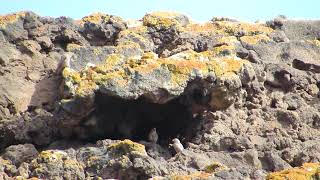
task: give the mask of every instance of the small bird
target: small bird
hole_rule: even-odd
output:
[[[158,139],[158,135],[156,129],[157,128],[152,128],[149,133],[148,135],[148,139],[150,142],[157,143]]]
[[[92,63],[88,62],[85,67],[85,69],[93,68],[97,66],[96,65]]]
[[[173,144],[172,145],[177,153],[181,152],[185,149],[184,148],[179,139],[175,138],[172,140]]]
[[[57,66],[56,70],[56,74],[61,74],[64,69],[64,68],[72,66],[70,64],[73,58],[74,58],[74,54],[70,52],[68,52],[64,54],[61,57],[61,59]]]

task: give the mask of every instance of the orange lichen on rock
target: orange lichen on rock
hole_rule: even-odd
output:
[[[103,13],[97,12],[98,13],[94,13],[90,15],[83,17],[78,23],[78,24],[83,25],[86,23],[100,24],[104,22],[104,23],[111,22],[121,22],[123,21],[122,18],[116,16],[108,15]]]
[[[101,23],[105,18],[107,18],[109,17],[105,14],[101,13],[97,12],[99,13],[96,13],[86,16],[81,19],[80,24],[84,24],[84,23],[88,22],[92,23],[97,24]]]
[[[283,170],[278,172],[274,172],[269,174],[266,179],[271,180],[306,180],[319,179],[320,177],[320,164],[318,163],[304,163],[303,166],[295,168]]]
[[[184,31],[189,32],[201,33],[212,34],[220,34],[224,35],[226,34],[222,29],[216,28],[218,27],[214,24],[212,23],[208,23],[200,24],[196,23],[194,24],[190,24],[183,29]]]
[[[4,28],[7,24],[16,22],[20,17],[24,17],[26,13],[27,12],[20,12],[12,14],[1,16],[0,17],[0,28]]]
[[[178,20],[177,21],[177,17],[181,15],[181,14],[173,12],[153,12],[149,14],[148,14],[143,17],[143,25],[146,26],[150,26],[158,28],[168,28],[172,26],[180,26],[180,24]]]
[[[266,34],[270,34],[273,30],[270,28],[262,24],[243,23],[239,22],[222,21],[214,22],[215,26],[216,24],[217,29],[223,30],[225,32],[230,35],[235,35],[240,34],[247,35]]]
[[[171,79],[167,84],[172,87],[185,87],[189,81],[197,76],[201,76],[205,77],[210,74],[214,75],[218,78],[230,74],[235,74],[239,72],[244,63],[249,63],[246,61],[232,56],[216,57],[219,52],[211,51],[199,53],[189,50],[168,58],[157,58],[155,54],[149,53],[145,53],[140,57],[125,57],[119,54],[113,54],[109,55],[104,64],[100,64],[95,67],[86,68],[79,72],[73,71],[67,68],[62,72],[65,79],[70,81],[74,85],[76,94],[83,95],[86,93],[94,91],[101,84],[111,82],[122,88],[134,80],[131,74],[138,74],[147,77],[157,71],[161,71],[166,72]],[[163,67],[167,69],[167,71],[163,71]]]
[[[204,172],[198,172],[188,175],[174,175],[169,178],[171,180],[186,180],[201,179],[207,179],[214,176],[213,175],[213,174],[208,173]]]
[[[211,50],[201,52],[201,54],[203,54],[205,56],[209,57],[209,59],[211,59],[222,56],[229,56],[229,55],[234,57],[235,55],[235,46],[229,45],[231,46],[227,45],[223,45],[221,46],[215,47]]]
[[[258,24],[238,22],[224,21],[215,21],[215,22],[200,24],[190,24],[185,28],[182,30],[189,32],[208,33],[213,34],[217,34],[226,36],[230,35],[231,36],[240,35],[253,36],[251,35],[263,34],[267,35],[271,33],[273,30],[263,24]]]
[[[240,37],[241,42],[243,42],[250,45],[254,45],[260,42],[261,42],[265,41],[263,42],[271,41],[271,39],[267,36],[263,34],[259,34],[259,35],[248,36],[244,36]]]

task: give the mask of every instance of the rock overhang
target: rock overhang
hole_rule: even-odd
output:
[[[173,13],[162,13],[158,12],[145,15],[142,23],[124,29],[118,34],[119,38],[114,46],[83,46],[70,43],[66,48],[74,57],[69,66],[62,71],[63,80],[63,98],[60,106],[67,112],[78,117],[78,119],[85,118],[99,109],[99,117],[108,115],[101,115],[101,102],[97,104],[97,98],[109,100],[115,98],[122,102],[118,108],[123,108],[123,104],[140,104],[147,107],[150,102],[156,107],[163,109],[161,105],[170,107],[174,104],[181,109],[180,113],[192,114],[196,115],[207,110],[215,111],[225,109],[232,105],[243,93],[241,88],[255,79],[255,72],[250,62],[237,56],[236,51],[241,45],[241,39],[237,36],[245,36],[256,44],[262,40],[266,40],[271,29],[260,24],[242,24],[238,22],[224,21],[214,21],[210,23],[202,24],[193,23],[184,15]],[[207,45],[199,50],[191,48],[179,51],[173,54],[158,54],[157,47],[159,43],[154,38],[164,40],[161,36],[167,33],[167,31],[187,34],[193,36],[213,36],[215,40],[214,45]],[[110,16],[99,14],[84,18],[83,22],[100,24],[110,19]],[[154,31],[159,32],[159,37],[153,37],[147,34]],[[103,104],[103,106],[112,108],[111,104]],[[142,128],[153,128],[149,125]],[[168,37],[168,39],[176,39],[173,37]],[[257,35],[263,38],[255,38]],[[168,36],[175,36],[175,33]]]
[[[64,68],[63,75],[68,93],[72,96],[85,96],[98,91],[110,96],[116,96],[128,100],[137,99],[141,97],[147,97],[151,102],[160,103],[166,102],[175,97],[182,95],[190,82],[197,81],[206,81],[210,83],[210,88],[222,86],[232,91],[240,88],[245,80],[243,79],[245,72],[253,72],[250,62],[236,57],[222,57],[216,58],[210,57],[210,52],[205,52],[199,53],[192,51],[185,51],[177,54],[168,58],[158,58],[156,54],[152,53],[145,53],[139,57],[126,57],[120,54],[111,54],[106,58],[105,62],[92,67],[86,67],[79,71],[76,71],[70,68]],[[162,94],[167,94],[167,98],[159,97]],[[250,74],[250,80],[255,74]]]

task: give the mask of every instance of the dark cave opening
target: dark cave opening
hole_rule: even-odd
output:
[[[148,134],[152,128],[156,128],[159,138],[157,143],[161,145],[168,145],[173,138],[178,138],[184,142],[189,142],[195,134],[200,122],[199,118],[193,114],[189,106],[184,104],[185,97],[181,96],[170,101],[164,104],[151,103],[144,98],[140,98],[136,100],[126,100],[111,96],[107,96],[104,94],[97,92],[95,100],[95,110],[88,116],[82,120],[81,126],[86,130],[90,140],[94,141],[100,139],[130,139],[134,141],[148,141]],[[197,92],[194,96],[198,96]]]

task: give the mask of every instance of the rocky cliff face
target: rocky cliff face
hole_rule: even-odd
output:
[[[21,12],[0,17],[0,151],[0,169],[2,178],[29,179],[150,179],[286,179],[319,178],[320,143],[319,139],[320,131],[320,21],[289,20],[282,17],[263,23],[246,23],[226,18],[213,18],[209,23],[197,24],[183,14],[157,12],[148,14],[138,21],[127,21],[115,16],[103,14],[95,14],[76,20],[64,17],[57,18],[41,17],[31,12]],[[185,148],[177,153],[171,144],[174,138],[178,138]],[[150,132],[156,132],[157,138],[150,138]]]

